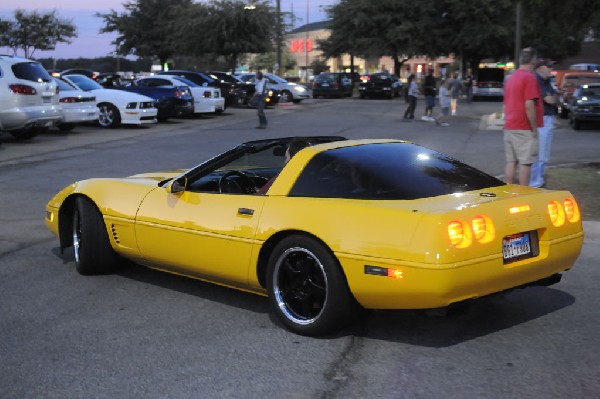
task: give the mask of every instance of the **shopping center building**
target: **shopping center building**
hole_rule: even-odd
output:
[[[308,68],[309,80],[312,75],[310,65],[316,60],[321,59],[327,64],[331,72],[351,72],[351,55],[345,54],[336,58],[325,59],[318,45],[318,41],[328,38],[331,32],[329,28],[331,21],[322,21],[304,25],[285,34],[284,39],[284,47],[288,52],[290,58],[296,61],[295,69],[286,71],[287,75],[300,77],[302,80],[306,80],[306,72]],[[432,60],[425,56],[414,56],[405,61],[401,69],[400,78],[405,79],[412,73],[418,76],[424,74],[428,68],[433,68],[435,77],[449,76],[458,66],[454,55],[450,55]],[[394,72],[394,62],[392,58],[386,56],[376,59],[365,59],[354,57],[354,70],[360,74],[365,74],[379,72]]]

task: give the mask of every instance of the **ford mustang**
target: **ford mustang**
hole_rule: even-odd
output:
[[[508,184],[443,154],[409,142],[397,140],[348,140],[334,136],[306,137],[311,145],[300,150],[287,163],[284,156],[292,137],[246,142],[189,170],[178,170],[107,179],[95,178],[77,182],[61,190],[46,206],[46,225],[59,238],[61,250],[72,246],[77,271],[83,275],[109,273],[128,261],[269,297],[274,312],[288,329],[301,335],[318,335],[336,330],[356,319],[363,309],[421,309],[442,308],[460,302],[528,285],[549,285],[559,281],[561,273],[573,267],[583,244],[582,224],[577,202],[570,193]]]

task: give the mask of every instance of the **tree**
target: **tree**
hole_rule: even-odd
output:
[[[327,12],[332,21],[330,38],[318,42],[319,47],[327,57],[336,56],[347,53],[365,58],[389,56],[394,60],[394,73],[399,74],[402,63],[412,56],[418,54],[437,55],[445,50],[445,43],[450,27],[443,23],[442,18],[445,1],[431,0],[422,0],[416,5],[412,0],[380,0],[375,4],[369,0],[342,0],[338,3],[328,8]]]
[[[193,0],[135,0],[123,4],[125,11],[119,14],[114,9],[105,14],[99,13],[95,15],[104,19],[105,26],[101,29],[99,33],[116,32],[120,34],[113,43],[117,49],[117,54],[124,55],[133,54],[144,57],[158,57],[161,66],[167,62],[168,58],[175,54],[180,46],[180,24],[189,18],[190,13],[195,11]]]
[[[202,51],[219,55],[224,57],[230,70],[234,71],[240,56],[246,53],[263,53],[272,50],[276,26],[276,14],[267,1],[259,1],[251,3],[241,0],[214,0],[207,6],[208,14],[205,21],[193,21],[193,25],[188,27],[190,32],[204,32],[209,25],[210,31],[204,35],[203,46],[195,46],[190,40],[186,40],[190,55],[199,55],[198,51]],[[196,3],[196,7],[202,6]]]
[[[16,56],[19,50],[23,50],[24,58],[31,58],[36,50],[45,51],[54,50],[58,42],[71,43],[70,38],[77,37],[76,28],[70,20],[62,19],[57,16],[56,10],[44,13],[39,12],[36,10],[29,12],[18,8],[14,13],[15,21],[0,21],[0,46],[5,46],[11,48]]]

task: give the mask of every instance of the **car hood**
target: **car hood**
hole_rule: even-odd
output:
[[[592,97],[585,97],[585,99],[583,98],[577,98],[576,101],[577,105],[600,105],[600,98],[599,96],[596,96]]]

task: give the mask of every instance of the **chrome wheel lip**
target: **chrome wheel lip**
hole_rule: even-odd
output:
[[[79,212],[75,211],[73,218],[73,245],[75,260],[76,263],[79,263],[80,259],[80,249],[81,233],[80,229],[81,229],[80,217]]]
[[[318,320],[326,306],[328,299],[327,290],[328,292],[328,285],[327,276],[325,272],[324,267],[319,258],[310,251],[305,248],[299,247],[292,247],[283,252],[277,260],[274,270],[273,281],[273,293],[277,306],[288,320],[298,325],[309,325]],[[304,317],[296,313],[286,302],[283,291],[280,285],[280,275],[283,263],[287,257],[298,252],[306,253],[306,256],[312,258],[315,263],[321,272],[325,285],[325,299],[318,314],[313,317]]]

